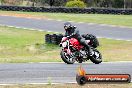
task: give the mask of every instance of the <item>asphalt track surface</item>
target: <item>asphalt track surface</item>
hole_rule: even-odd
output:
[[[122,27],[113,26],[101,24],[97,24],[85,23],[79,23],[71,22],[75,25],[76,25],[82,34],[91,33],[97,36],[98,37],[110,38],[115,39],[128,40],[132,40],[132,28]],[[30,28],[42,30],[49,31],[60,32],[64,32],[63,27],[64,21],[49,20],[45,19],[33,19],[18,17],[2,16],[0,16],[0,23],[1,25],[5,25],[19,27],[26,28]]]
[[[26,83],[48,83],[49,81],[53,83],[67,83],[76,82],[75,77],[77,72],[77,68],[81,65],[80,64],[68,65],[64,63],[20,63],[18,64],[0,64],[0,84],[8,84],[17,83],[21,84]],[[32,19],[17,17],[4,16],[0,16],[0,24],[3,25],[13,26],[18,27],[27,28],[31,28],[41,30],[59,32],[64,32],[63,27],[63,25],[64,21],[60,21],[40,19]],[[77,25],[81,33],[90,33],[94,34],[99,37],[102,37],[115,39],[132,40],[132,28],[120,27],[105,25],[96,24],[82,23],[74,23],[73,21],[73,24]],[[112,63],[102,63],[98,65],[96,65],[92,63],[83,63],[82,65],[86,72],[90,74],[92,73],[97,74],[95,73],[102,74],[111,74],[109,73],[118,74],[130,74],[132,77],[132,71],[131,66],[132,68],[132,62],[116,62]]]
[[[29,63],[31,64],[27,63],[28,64],[24,63],[19,64],[21,63],[17,64],[0,64],[0,84],[15,84],[34,83],[49,83],[47,82],[56,83],[74,83],[76,82],[76,78],[77,70],[80,65],[81,64],[76,63],[72,65],[68,65],[64,63]],[[109,74],[113,73],[114,74],[130,74],[132,77],[132,71],[131,66],[132,68],[132,62],[124,62],[118,63],[120,62],[116,62],[112,63],[102,63],[98,65],[96,65],[92,63],[83,63],[82,66],[86,71],[89,74],[97,74],[95,73],[102,74]]]

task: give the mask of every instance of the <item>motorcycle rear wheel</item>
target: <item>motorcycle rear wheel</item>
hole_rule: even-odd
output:
[[[62,50],[60,54],[63,61],[68,64],[74,64],[75,60],[76,59],[72,59],[72,61],[70,55],[66,55],[68,54]]]

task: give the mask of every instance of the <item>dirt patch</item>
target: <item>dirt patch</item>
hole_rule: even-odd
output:
[[[6,16],[19,17],[27,18],[36,19],[48,19],[48,17],[44,16],[42,16],[42,17],[29,14],[25,14],[21,13],[22,14],[16,13],[0,13],[0,16]]]

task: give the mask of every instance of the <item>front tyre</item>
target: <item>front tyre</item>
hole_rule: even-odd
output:
[[[65,52],[62,50],[60,54],[63,61],[68,64],[73,64],[75,61],[75,59],[73,58]]]
[[[90,59],[93,63],[98,64],[102,62],[102,56],[100,52],[96,49],[93,48],[94,55],[90,57]]]

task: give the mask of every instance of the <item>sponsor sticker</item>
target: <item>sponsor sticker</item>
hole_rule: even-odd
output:
[[[88,83],[97,83],[101,82],[108,83],[120,83],[118,82],[130,83],[131,81],[131,76],[128,74],[86,74],[85,70],[80,66],[80,67],[76,76],[76,80],[79,85],[82,85]]]

